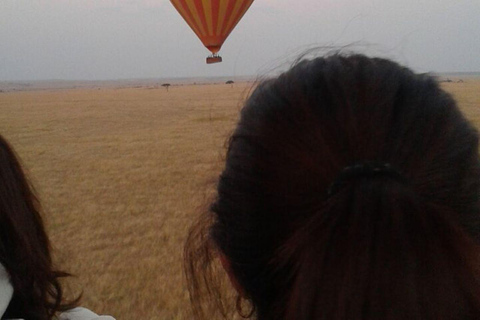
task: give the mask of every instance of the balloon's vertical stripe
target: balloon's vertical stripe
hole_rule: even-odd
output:
[[[212,17],[211,22],[212,20],[212,26],[213,30],[212,31],[212,35],[218,35],[217,28],[218,28],[219,12],[220,0],[213,0],[211,1],[212,5]]]
[[[227,29],[228,23],[232,15],[234,8],[238,2],[238,1],[242,1],[240,0],[228,0],[227,2],[227,6],[225,18],[223,22],[222,28],[220,34],[223,38],[224,33],[225,35],[225,30]]]
[[[208,36],[208,31],[206,19],[206,15],[204,11],[204,6],[203,8],[202,0],[193,0],[194,6],[195,7],[199,22],[200,22],[201,26],[205,32],[204,36]]]
[[[202,23],[199,17],[199,12],[198,12],[195,4],[195,0],[185,0],[185,2],[186,2],[190,12],[193,17],[194,21],[195,21],[197,26],[201,33],[202,37],[206,36],[207,35],[204,28]]]
[[[205,20],[209,36],[213,36],[213,32],[212,5],[212,1],[210,0],[202,0],[202,7],[204,14],[204,20]]]
[[[229,1],[230,0],[220,0],[219,13],[217,27],[216,31],[216,35],[220,35],[226,20],[227,5]]]
[[[235,5],[232,11],[229,12],[229,16],[228,23],[227,23],[222,31],[222,36],[226,36],[230,33],[233,28],[235,20],[234,20],[237,16],[241,8],[245,3],[243,0],[238,0],[233,2],[235,2]]]
[[[191,28],[198,37],[201,37],[202,35],[200,31],[196,25],[194,20],[191,14],[186,5],[185,0],[171,0],[172,3],[177,10]]]

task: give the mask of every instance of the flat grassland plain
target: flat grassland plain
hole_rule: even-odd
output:
[[[188,296],[182,272],[182,250],[187,231],[195,217],[208,205],[218,175],[222,168],[226,142],[236,123],[242,103],[249,94],[252,83],[240,83],[233,85],[187,85],[164,88],[109,88],[8,92],[0,93],[0,132],[12,143],[22,160],[42,202],[45,221],[53,245],[55,260],[58,266],[76,275],[66,282],[70,292],[83,292],[82,305],[101,313],[110,314],[119,319],[190,319]],[[462,83],[443,83],[443,87],[454,95],[466,116],[480,128],[480,80],[470,79]]]

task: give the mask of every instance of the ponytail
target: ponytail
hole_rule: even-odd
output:
[[[292,237],[285,247],[291,247],[293,243],[297,249],[283,256],[297,260],[296,274],[288,301],[285,319],[292,320],[326,319],[333,320],[362,319],[377,320],[474,319],[480,312],[480,298],[478,274],[479,261],[477,244],[462,230],[449,209],[432,203],[416,194],[412,186],[386,176],[362,177],[351,182],[330,199],[322,210],[313,216],[306,226]]]

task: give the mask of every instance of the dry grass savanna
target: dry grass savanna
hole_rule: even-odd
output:
[[[71,291],[83,290],[83,305],[101,313],[111,314],[120,319],[190,319],[188,296],[182,273],[182,248],[188,228],[197,214],[207,202],[216,178],[221,169],[225,143],[236,122],[242,102],[248,94],[251,84],[172,86],[168,92],[163,88],[121,88],[52,90],[0,93],[0,132],[13,144],[23,161],[43,203],[45,220],[54,248],[55,258],[58,265],[78,276],[69,281]],[[480,128],[480,81],[471,79],[462,83],[443,83],[444,88],[453,94],[468,117]]]

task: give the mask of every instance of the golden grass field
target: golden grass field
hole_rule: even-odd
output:
[[[101,313],[110,314],[119,319],[190,319],[188,297],[182,273],[182,249],[188,228],[196,215],[207,202],[216,178],[222,167],[226,141],[236,122],[240,108],[252,84],[175,86],[167,91],[163,88],[49,90],[0,93],[0,131],[16,148],[43,203],[45,220],[53,244],[56,264],[78,276],[68,281],[71,292],[83,290],[82,305]],[[444,83],[444,88],[453,94],[468,117],[480,128],[480,80],[469,80],[463,83]]]

